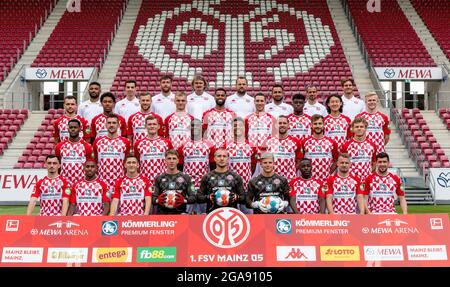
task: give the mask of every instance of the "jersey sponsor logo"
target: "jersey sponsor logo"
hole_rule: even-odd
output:
[[[175,247],[138,247],[137,250],[136,262],[176,262],[176,258],[177,248]]]
[[[0,260],[4,263],[42,263],[43,259],[43,248],[21,247],[3,247],[2,260]]]
[[[47,257],[47,263],[87,263],[88,253],[88,248],[48,248]]]
[[[435,260],[448,260],[447,254],[446,245],[407,245],[408,259],[408,260],[412,261]]]
[[[290,219],[277,219],[276,222],[276,230],[278,234],[291,234],[292,232],[292,223]]]
[[[93,248],[92,255],[92,262],[95,263],[127,263],[131,262],[132,258],[132,248],[130,247],[119,247],[115,248]]]
[[[367,261],[403,261],[404,259],[402,246],[364,246],[364,259]]]
[[[203,222],[203,234],[209,243],[220,248],[233,248],[238,246],[245,242],[250,233],[251,225],[246,215],[237,209],[233,208],[224,207],[215,210],[206,216]]]
[[[320,246],[321,260],[322,261],[360,261],[360,255],[359,246]]]
[[[102,235],[107,236],[113,236],[118,235],[118,221],[116,220],[111,220],[107,221],[103,221],[101,231],[102,229]]]
[[[316,261],[316,251],[315,246],[276,246],[277,261]]]

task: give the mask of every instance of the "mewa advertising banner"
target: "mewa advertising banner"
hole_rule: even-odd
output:
[[[448,249],[450,243],[449,220],[448,214],[385,215],[246,215],[235,209],[222,208],[208,215],[183,215],[175,216],[155,215],[135,217],[79,217],[0,216],[0,266],[25,266],[48,267],[75,266],[138,266],[171,267],[263,267],[356,266],[450,266]]]

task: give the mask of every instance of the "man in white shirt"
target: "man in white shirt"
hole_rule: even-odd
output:
[[[230,96],[226,99],[225,108],[226,108],[236,113],[237,116],[243,118],[247,117],[250,114],[256,111],[254,104],[254,98],[247,94],[247,79],[241,75],[236,81],[236,93]]]
[[[160,85],[161,93],[157,94],[158,95],[153,96],[152,100],[151,111],[159,115],[162,119],[164,121],[166,117],[175,112],[176,111],[175,102],[174,104],[175,94],[171,92],[172,84],[172,77],[167,75],[160,77]]]
[[[318,102],[317,97],[317,87],[313,85],[309,85],[306,87],[307,101],[305,104],[303,109],[305,114],[311,116],[315,114],[318,114],[323,116],[324,117],[328,114],[326,109],[323,105]]]
[[[353,92],[355,85],[355,83],[353,79],[349,78],[344,78],[346,79],[341,80],[341,85],[343,89],[344,93],[342,97],[343,103],[343,114],[350,118],[352,122],[356,115],[365,111],[365,106],[364,101],[354,96]]]
[[[273,86],[272,91],[272,96],[273,102],[265,106],[265,112],[266,112],[277,118],[281,115],[287,116],[293,113],[293,107],[290,105],[283,102],[284,98],[284,93],[283,88],[282,86],[277,84]]]
[[[78,108],[78,114],[87,120],[90,124],[92,119],[97,115],[102,113],[103,112],[103,108],[100,102],[101,87],[100,83],[96,82],[91,82],[89,85],[89,93],[90,99],[81,103]]]
[[[126,97],[116,103],[114,110],[115,113],[120,115],[124,118],[127,123],[129,118],[132,114],[133,114],[139,111],[140,111],[140,104],[138,98],[135,96],[136,92],[136,81],[132,80],[127,80],[125,83],[125,91]]]
[[[191,115],[196,119],[202,120],[203,113],[210,109],[214,108],[216,106],[214,97],[205,91],[207,84],[206,80],[203,76],[199,75],[195,75],[192,80],[191,84],[193,88],[194,92],[188,95],[187,100],[187,112]]]

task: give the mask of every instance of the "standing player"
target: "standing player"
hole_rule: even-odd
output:
[[[354,96],[353,92],[355,85],[355,84],[354,80],[350,78],[346,78],[342,80],[341,81],[341,85],[343,89],[344,93],[342,97],[343,105],[343,109],[342,113],[348,117],[351,121],[355,118],[357,114],[364,112],[365,108],[365,106],[364,101]]]
[[[290,205],[295,214],[314,214],[325,213],[326,204],[325,203],[325,193],[326,189],[323,182],[318,179],[311,177],[311,173],[312,167],[310,159],[305,158],[300,161],[300,168],[301,176],[293,180],[289,183],[290,187]]]
[[[327,178],[326,195],[326,201],[328,212],[331,214],[356,214],[358,206],[360,214],[364,214],[365,209],[364,198],[364,193],[361,189],[361,183],[360,179],[349,174],[351,163],[348,154],[339,154],[337,165],[337,173]]]
[[[109,92],[105,92],[107,93],[102,94],[100,98],[101,103],[103,108],[103,113],[96,116],[92,119],[91,126],[91,141],[94,142],[98,138],[102,136],[106,136],[108,133],[107,124],[107,119],[109,116],[114,114],[113,111],[116,99],[114,95]],[[127,137],[127,127],[125,119],[121,116],[117,114],[118,124],[119,124],[118,129],[118,135],[123,137]]]
[[[106,125],[108,133],[107,136],[100,137],[95,140],[93,146],[94,153],[98,168],[99,179],[105,182],[108,187],[108,197],[112,194],[116,180],[124,175],[124,159],[130,152],[131,146],[130,141],[126,138],[118,135],[119,121],[119,116],[112,114],[106,118]]]
[[[226,99],[225,107],[230,110],[234,112],[237,116],[243,118],[247,117],[251,113],[255,112],[254,101],[253,97],[247,94],[247,78],[240,76],[236,81],[236,93],[232,95]]]
[[[139,160],[141,167],[141,173],[150,180],[151,184],[153,184],[156,177],[161,174],[165,171],[165,154],[168,150],[173,148],[172,145],[168,139],[158,136],[159,124],[157,118],[152,116],[148,116],[145,121],[148,134],[147,137],[139,141],[134,144],[134,154]]]
[[[248,208],[252,208],[255,214],[276,213],[284,213],[289,204],[289,185],[286,178],[275,173],[274,168],[274,155],[266,152],[261,155],[260,163],[261,161],[261,174],[251,179],[248,185],[248,189],[246,199],[246,204]],[[271,205],[270,201],[271,197],[277,199],[278,204],[274,210],[271,210]]]
[[[367,132],[367,137],[370,141],[376,145],[377,149],[377,153],[384,152],[385,150],[385,146],[388,142],[391,131],[389,128],[389,121],[388,117],[384,114],[378,111],[378,106],[379,100],[378,95],[374,92],[370,92],[365,95],[365,99],[367,111],[360,113],[355,117],[362,117],[366,119],[368,123]]]
[[[245,140],[245,129],[244,120],[241,118],[235,118],[233,121],[233,127],[234,139],[226,145],[226,148],[229,153],[229,169],[235,172],[241,176],[243,180],[244,184],[244,190],[246,190],[249,181],[255,169],[256,161],[257,149],[249,144],[249,142]]]
[[[306,88],[307,97],[307,101],[304,106],[304,113],[312,117],[314,114],[318,114],[323,116],[324,118],[327,114],[327,112],[325,106],[324,106],[318,102],[317,95],[317,87],[313,85],[308,85]]]
[[[58,118],[53,122],[54,132],[54,140],[56,144],[69,138],[68,123],[71,119],[75,119],[79,120],[81,124],[80,137],[83,138],[88,139],[90,135],[89,136],[90,130],[89,123],[81,116],[76,114],[77,110],[77,102],[76,97],[72,96],[66,96],[64,99],[64,115]]]
[[[303,141],[301,145],[304,156],[310,159],[312,164],[312,178],[326,179],[335,169],[337,167],[335,162],[338,156],[337,144],[331,139],[325,136],[324,135],[324,130],[323,126],[324,120],[323,116],[317,114],[312,116],[312,125],[313,133],[310,137]]]
[[[163,122],[167,116],[171,114],[176,111],[174,100],[175,95],[171,92],[172,86],[172,77],[167,75],[160,77],[160,86],[161,92],[153,97],[153,103],[151,107],[151,111],[161,116]]]
[[[139,162],[137,156],[130,155],[125,158],[125,164],[126,174],[117,180],[112,197],[110,215],[116,215],[117,210],[120,202],[120,208],[119,215],[125,216],[140,215],[149,215],[152,205],[152,187],[149,179],[138,172],[139,166]]]
[[[302,141],[311,135],[311,130],[312,126],[311,122],[311,118],[309,115],[305,114],[303,110],[305,102],[305,97],[300,94],[295,94],[292,98],[293,114],[288,116],[289,126],[289,135],[290,135],[296,138],[300,141]]]
[[[350,127],[351,121],[348,117],[342,114],[342,105],[343,105],[341,97],[337,95],[330,95],[327,99],[325,104],[328,112],[328,115],[324,117],[324,135],[334,140],[337,144],[339,150],[341,150],[342,146],[345,142],[345,141],[351,137]]]
[[[195,189],[198,190],[200,186],[200,182],[203,176],[213,169],[214,169],[214,157],[215,149],[213,144],[207,140],[202,138],[202,123],[198,120],[194,119],[191,123],[191,139],[178,149],[178,153],[180,156],[180,169],[191,177],[194,184]]]
[[[140,107],[140,111],[137,112],[131,115],[128,120],[128,138],[133,144],[147,136],[147,131],[145,125],[145,119],[149,116],[153,116],[157,118],[161,128],[158,132],[159,135],[162,136],[164,135],[162,127],[163,126],[163,122],[161,117],[150,111],[151,106],[152,102],[152,96],[147,92],[145,93],[141,93],[139,99]]]
[[[286,177],[288,181],[293,180],[296,176],[297,170],[299,166],[300,160],[302,157],[301,148],[301,143],[297,139],[293,137],[288,134],[289,128],[289,124],[288,120],[286,116],[282,115],[278,117],[278,137],[269,137],[265,145],[265,150],[273,155],[275,160],[275,167],[274,172],[281,176]]]
[[[64,177],[60,176],[58,172],[60,165],[58,158],[54,155],[47,155],[45,162],[45,166],[47,170],[47,176],[37,182],[32,192],[30,200],[27,209],[27,215],[31,215],[38,199],[40,198],[40,216],[62,216],[63,197],[70,197],[71,191],[70,186]]]
[[[93,151],[92,146],[79,137],[81,126],[80,120],[72,119],[68,121],[69,138],[59,143],[55,147],[55,154],[58,158],[61,164],[61,174],[68,181],[71,186],[76,182],[82,180],[84,177],[84,171],[83,167],[86,160],[91,159]]]
[[[135,94],[136,94],[136,81],[132,80],[127,80],[125,83],[125,89],[126,97],[116,103],[114,110],[114,113],[121,115],[125,120],[127,123],[129,118],[129,117],[140,110],[140,103],[138,99]]]
[[[110,207],[110,200],[107,195],[108,188],[106,184],[97,177],[97,166],[94,160],[88,159],[84,165],[84,169],[85,177],[81,180],[75,183],[72,187],[70,198],[63,198],[63,209],[62,216],[69,215],[91,216],[108,215]]]
[[[407,204],[404,191],[402,188],[401,179],[396,175],[388,171],[389,163],[389,157],[387,153],[379,153],[376,157],[376,164],[377,168],[375,172],[368,176],[365,181],[365,199],[367,203],[368,213],[377,214],[394,214],[396,213],[394,204],[395,194],[398,196],[403,214],[407,214]]]
[[[350,172],[350,174],[359,178],[363,182],[370,173],[374,171],[376,158],[376,148],[374,144],[368,140],[366,136],[367,122],[364,118],[360,117],[356,117],[352,123],[352,129],[354,134],[353,138],[346,141],[342,148],[341,152],[349,154],[352,165]]]
[[[252,113],[245,118],[245,130],[248,141],[252,147],[256,147],[257,149],[261,149],[266,141],[269,137],[275,135],[276,119],[270,114],[265,112],[265,96],[261,93],[257,93],[254,98],[254,102],[256,111]]]
[[[216,106],[214,97],[205,91],[207,84],[206,80],[203,76],[199,75],[195,75],[192,80],[191,84],[194,90],[187,98],[187,112],[196,119],[201,120],[205,111],[212,109]]]
[[[280,85],[274,85],[272,88],[272,103],[270,103],[265,107],[265,111],[267,112],[276,118],[280,115],[288,116],[289,115],[293,113],[293,107],[290,105],[283,102],[284,98],[284,94],[283,87]]]
[[[196,191],[194,185],[192,184],[190,176],[178,170],[177,166],[179,162],[179,154],[174,150],[168,150],[165,156],[166,168],[166,172],[156,177],[153,196],[153,204],[157,206],[157,213],[162,214],[184,214],[188,213],[187,208],[188,205],[193,206],[196,201]]]
[[[169,139],[173,145],[176,150],[189,140],[191,135],[191,123],[194,119],[194,117],[186,112],[186,106],[187,100],[185,92],[176,92],[175,99],[176,111],[170,115],[166,118],[164,123],[165,127],[165,137]]]
[[[245,198],[243,191],[243,182],[241,177],[236,173],[228,169],[228,165],[229,156],[228,151],[224,148],[220,148],[215,151],[214,158],[216,165],[216,169],[210,172],[202,178],[200,188],[197,194],[198,204],[207,203],[206,211],[209,212],[221,207],[232,207],[237,208],[237,203],[243,203]]]
[[[79,115],[87,120],[90,125],[92,120],[96,115],[103,113],[103,110],[102,106],[100,102],[101,87],[100,83],[96,82],[90,82],[88,90],[90,99],[79,104],[78,113]]]
[[[226,92],[223,88],[218,88],[215,92],[216,107],[204,113],[203,118],[203,129],[205,132],[205,138],[210,141],[214,144],[216,148],[223,147],[228,142],[232,141],[233,137],[233,131],[232,133],[233,123],[233,119],[237,116],[234,112],[226,108],[225,107],[225,102],[227,97]]]

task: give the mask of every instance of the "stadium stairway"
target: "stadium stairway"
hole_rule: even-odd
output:
[[[408,20],[430,55],[433,59],[438,65],[445,64],[450,68],[450,62],[434,38],[422,20],[413,6],[409,0],[397,0],[398,3],[402,10]]]
[[[30,113],[28,118],[9,146],[8,148],[2,156],[0,156],[0,161],[1,163],[0,168],[13,168],[14,164],[16,164],[23,151],[34,135],[48,111],[34,111]]]
[[[367,67],[352,31],[351,27],[345,14],[344,9],[340,1],[332,0],[327,0],[328,7],[338,33],[342,48],[351,70],[356,84],[361,95],[364,95],[366,92],[374,90]]]
[[[433,109],[428,111],[420,111],[423,117],[433,134],[437,141],[441,146],[444,151],[446,156],[450,159],[450,132],[439,117],[437,113]]]
[[[143,0],[130,0],[128,4],[121,23],[114,39],[106,60],[98,79],[102,86],[102,91],[109,91],[113,83],[116,74],[119,68],[122,58],[126,50],[127,45],[134,27],[136,19],[140,9]]]
[[[0,87],[0,107],[4,107],[4,95],[6,91],[9,86],[17,76],[23,65],[31,65],[37,56],[61,18],[65,11],[66,7],[67,1],[60,0],[55,7],[50,15],[47,19],[38,33],[13,69],[8,76],[2,83]]]

